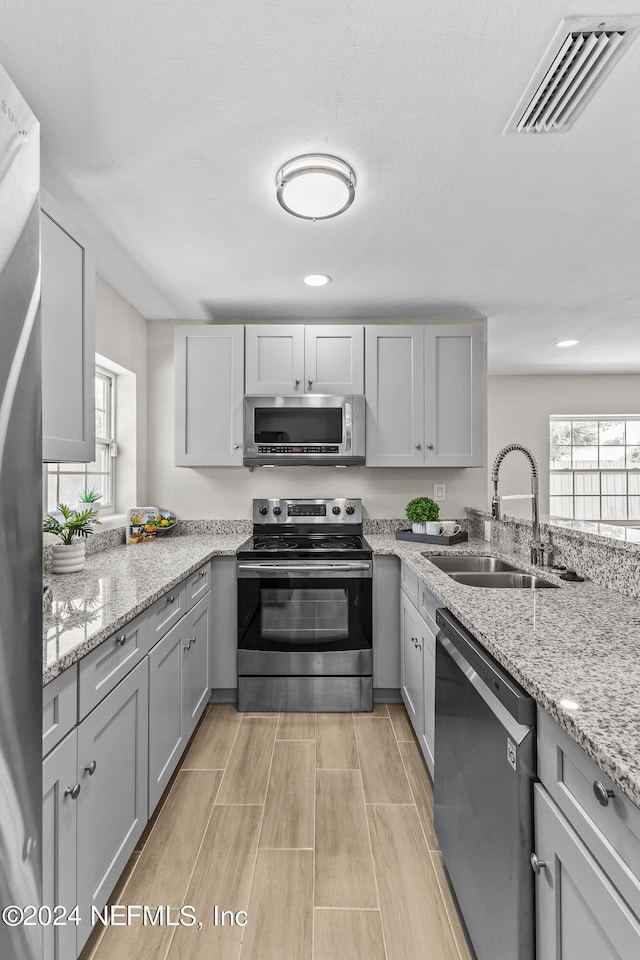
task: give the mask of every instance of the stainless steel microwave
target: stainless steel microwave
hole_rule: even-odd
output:
[[[244,451],[243,462],[245,466],[284,465],[320,465],[339,466],[360,465],[365,463],[365,397],[361,396],[304,395],[300,396],[244,396]]]

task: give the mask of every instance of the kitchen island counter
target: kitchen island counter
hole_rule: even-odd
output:
[[[640,602],[591,582],[575,583],[562,581],[547,568],[535,568],[518,558],[497,551],[483,540],[473,540],[451,547],[394,540],[393,535],[367,534],[367,539],[376,555],[397,555],[458,619],[612,779],[629,799],[640,805]],[[455,555],[484,554],[500,557],[556,583],[560,589],[532,590],[477,588],[457,583],[429,562],[423,553]]]
[[[57,575],[45,573],[45,584],[52,587],[53,599],[51,612],[43,617],[43,685],[48,683],[151,605],[156,600],[195,571],[211,557],[235,555],[237,549],[247,538],[247,533],[199,533],[172,536],[137,545],[122,545],[88,555],[85,568],[81,573]]]

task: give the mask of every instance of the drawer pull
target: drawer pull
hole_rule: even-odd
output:
[[[90,775],[88,776],[93,776],[97,767],[97,763],[94,759],[90,764],[84,766],[84,770]]]
[[[593,791],[596,798],[601,805],[605,808],[609,803],[609,799],[614,797],[614,791],[606,788],[598,779],[593,784]]]
[[[126,643],[126,638],[127,640],[126,634],[124,634],[120,636],[115,638],[115,641],[117,645],[122,646]]]
[[[203,579],[206,575],[206,571],[205,570],[201,570],[199,573],[199,577]]]
[[[539,859],[535,853],[532,853],[530,857],[530,863],[533,871],[536,875],[540,874],[543,868],[546,868],[546,862]]]
[[[77,799],[81,790],[81,786],[80,783],[76,783],[73,787],[66,787],[64,794],[66,796],[70,796],[73,800]]]
[[[167,598],[167,603],[172,604],[173,604],[175,600],[175,596],[173,595],[172,595]]]

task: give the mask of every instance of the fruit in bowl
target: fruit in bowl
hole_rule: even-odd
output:
[[[174,528],[177,522],[177,518],[169,511],[160,509],[155,518],[155,528],[156,536],[171,532]]]

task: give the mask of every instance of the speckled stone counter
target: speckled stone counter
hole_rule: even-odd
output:
[[[489,554],[513,561],[512,555],[499,553],[483,540],[471,540],[456,547],[396,541],[393,536],[368,534],[367,538],[375,554],[397,555],[481,643],[598,764],[636,805],[640,806],[640,602],[587,581],[583,583],[564,582],[545,569],[536,568],[536,573],[558,584],[560,589],[535,591],[476,588],[456,583],[421,554]],[[533,567],[519,559],[518,566],[533,572]],[[578,705],[570,710],[565,701]]]
[[[166,537],[153,542],[132,546],[121,545],[87,556],[86,567],[82,573],[61,575],[45,574],[45,583],[53,588],[52,612],[44,618],[43,684],[47,683],[123,626],[171,588],[188,576],[211,557],[234,554],[247,537],[247,532],[232,533],[203,533]]]

